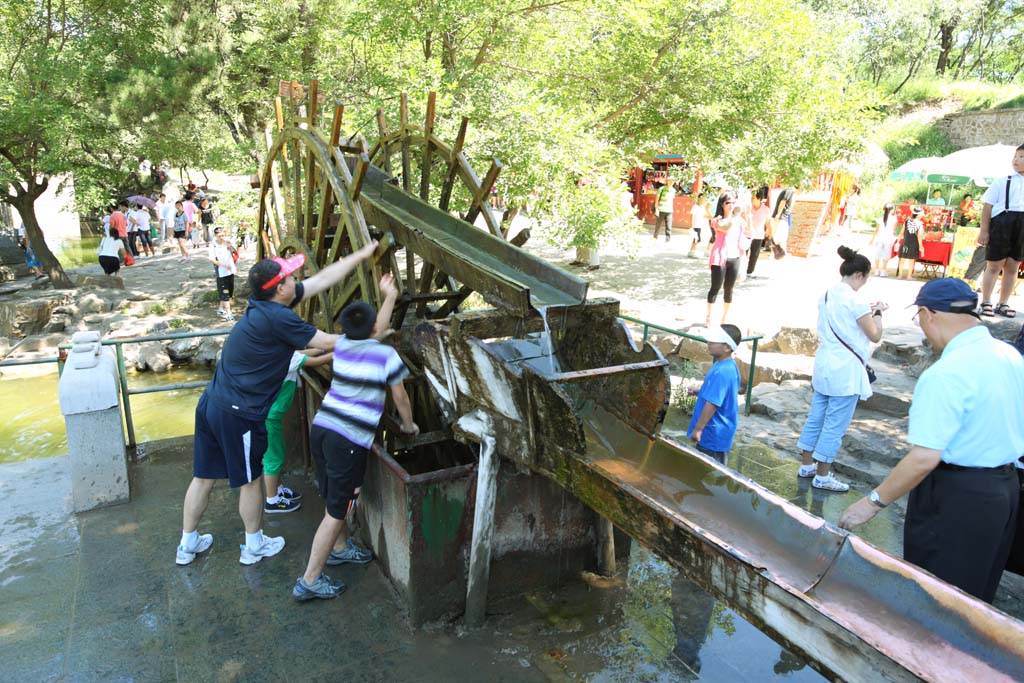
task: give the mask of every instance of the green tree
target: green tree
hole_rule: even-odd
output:
[[[83,195],[95,200],[99,189],[124,181],[136,164],[129,152],[133,139],[111,114],[115,108],[131,109],[119,100],[121,86],[130,79],[132,70],[145,67],[153,40],[152,29],[160,27],[160,17],[146,4],[124,6],[86,0],[45,1],[29,3],[5,3],[0,10],[0,70],[6,76],[0,83],[0,105],[5,113],[0,119],[0,184],[8,189],[0,197],[19,212],[33,249],[55,287],[73,286],[45,242],[43,230],[35,213],[35,201],[61,176],[72,173]]]

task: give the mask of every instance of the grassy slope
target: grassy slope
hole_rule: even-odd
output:
[[[880,124],[872,141],[878,144],[890,158],[888,168],[884,174],[861,178],[863,198],[860,217],[872,227],[886,201],[897,203],[910,196],[923,201],[927,188],[927,182],[895,182],[887,179],[887,173],[913,158],[947,155],[957,149],[934,124],[945,115],[959,111],[1024,107],[1024,87],[1017,85],[1003,85],[972,81],[946,81],[933,78],[911,80],[892,98],[891,115]],[[964,191],[973,191],[976,197],[979,188],[958,188],[953,199],[958,202]],[[881,84],[884,91],[891,92],[896,84]]]

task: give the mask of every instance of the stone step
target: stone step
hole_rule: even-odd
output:
[[[843,450],[855,457],[877,463],[887,468],[894,467],[910,448],[906,438],[908,421],[906,417],[898,418],[859,408],[842,441]]]
[[[883,362],[914,365],[933,356],[930,350],[925,347],[925,338],[919,327],[914,326],[886,327],[882,339],[871,358]]]
[[[869,459],[862,458],[840,451],[832,467],[841,480],[863,484],[867,487],[874,488],[884,480],[891,473],[891,468]]]
[[[916,379],[912,371],[912,366],[904,364],[898,364],[872,359],[870,364],[875,371],[878,379],[872,386],[873,395],[860,403],[861,407],[896,417],[904,417],[908,415]]]

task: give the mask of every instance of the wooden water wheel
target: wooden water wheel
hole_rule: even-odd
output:
[[[378,139],[370,145],[360,132],[345,138],[342,132],[344,107],[337,102],[329,119],[321,116],[318,83],[314,79],[306,89],[293,81],[284,96],[276,98],[276,132],[267,131],[267,151],[260,179],[258,257],[263,258],[304,252],[307,264],[301,275],[308,276],[377,238],[382,243],[375,259],[365,262],[344,281],[314,299],[301,303],[298,313],[321,329],[336,333],[335,317],[346,304],[358,299],[381,305],[378,282],[382,272],[392,272],[401,295],[391,325],[398,331],[417,318],[442,318],[456,311],[474,289],[443,270],[438,261],[413,243],[414,230],[402,231],[394,221],[379,229],[368,222],[364,206],[375,216],[363,193],[367,178],[385,179],[390,186],[448,213],[457,194],[464,210],[460,218],[471,224],[482,214],[488,233],[504,240],[499,223],[487,207],[488,194],[502,167],[495,158],[481,181],[462,153],[469,119],[463,118],[454,143],[449,146],[435,135],[435,94],[430,92],[422,127],[410,123],[407,95],[401,94],[399,122],[390,130],[383,109],[376,112]],[[402,355],[414,378],[407,385],[421,434],[412,445],[427,446],[448,437],[421,371],[407,352]],[[321,385],[313,389],[322,396],[329,383],[329,373],[323,373]],[[394,436],[384,437],[389,450],[394,452]]]

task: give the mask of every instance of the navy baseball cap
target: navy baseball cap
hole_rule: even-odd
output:
[[[924,307],[937,312],[946,312],[968,314],[978,317],[976,310],[978,303],[978,296],[965,281],[956,278],[948,277],[933,280],[925,284],[918,293],[913,305]]]

